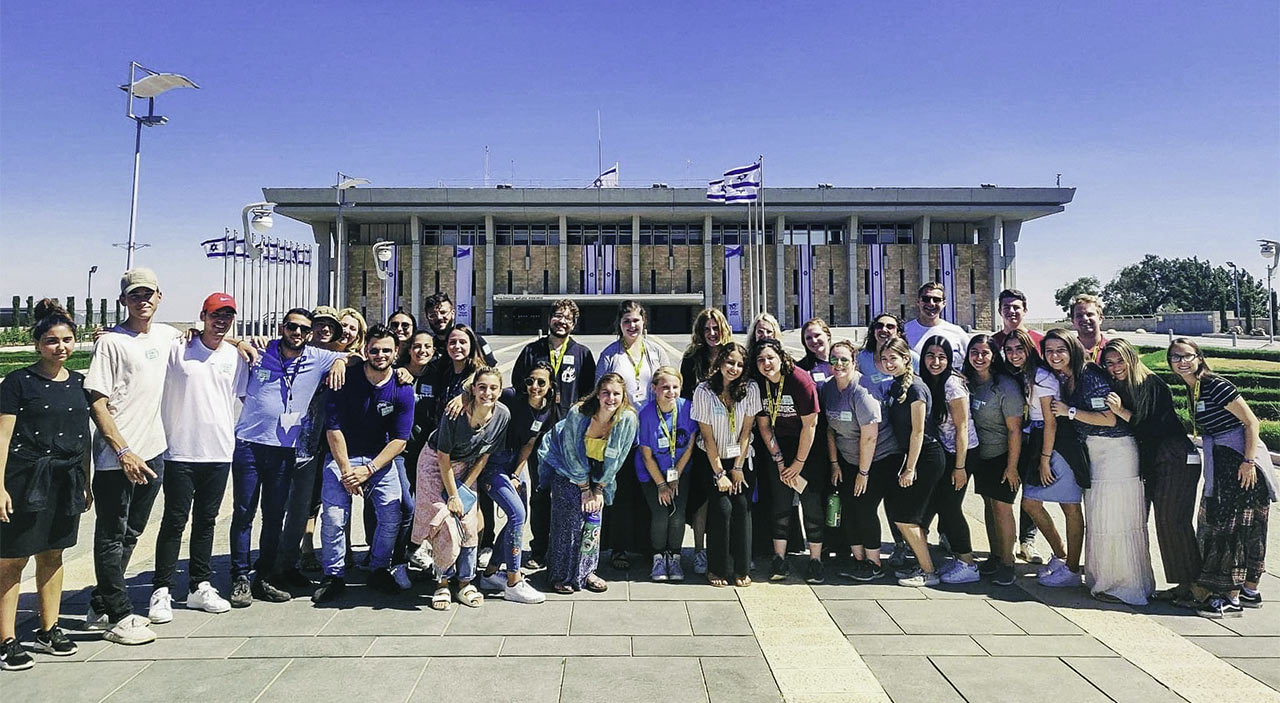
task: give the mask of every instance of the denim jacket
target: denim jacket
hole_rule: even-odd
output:
[[[612,504],[616,486],[615,478],[634,444],[638,428],[638,420],[635,411],[624,411],[618,415],[609,436],[605,452],[605,459],[601,468],[593,467],[586,457],[585,436],[591,419],[581,414],[576,405],[544,438],[538,451],[540,483],[544,485],[551,479],[553,472],[579,485],[589,482],[603,486],[605,504]]]

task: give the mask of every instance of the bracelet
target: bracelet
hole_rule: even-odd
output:
[[[116,452],[117,459],[121,459],[125,453],[131,453],[131,449],[127,445]]]
[[[579,487],[581,492],[584,493],[590,492],[592,490],[590,484],[582,486]]]
[[[1052,454],[1045,454],[1043,453],[1041,454],[1042,458],[1051,458],[1052,456]]]
[[[966,471],[964,466],[957,466],[953,468],[955,469],[954,470]]]
[[[802,458],[796,457],[796,461],[803,464],[803,463],[807,463],[807,458],[809,457]]]
[[[869,476],[869,470],[865,471],[859,470],[858,473],[859,476]]]
[[[715,474],[714,475],[714,479],[717,481],[721,480],[720,479],[725,477],[725,472],[722,471]]]
[[[656,483],[657,487],[661,488],[665,488],[668,484],[665,481],[661,481]]]

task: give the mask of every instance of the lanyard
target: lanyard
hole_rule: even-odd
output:
[[[553,370],[553,378],[558,377],[565,353],[567,352],[567,347],[569,340],[567,336],[564,341],[560,346],[558,350],[554,349],[549,349],[550,364]]]
[[[736,443],[738,439],[736,431],[736,404],[731,404],[727,409],[729,431],[730,437],[732,442]]]
[[[629,350],[624,350],[624,353],[633,366],[635,374],[635,378],[638,380],[640,379],[646,351],[643,339],[640,342],[640,352],[638,361],[632,358]]]
[[[1192,423],[1193,431],[1193,437],[1198,436],[1198,425],[1196,421],[1196,407],[1199,403],[1200,391],[1199,379],[1197,379],[1188,396],[1189,402],[1189,415]]]
[[[776,425],[776,420],[780,411],[782,390],[782,380],[780,380],[775,391],[770,394],[769,409],[769,414],[771,425]]]
[[[660,407],[655,407],[658,417],[661,432],[668,439],[668,451],[674,468],[676,445],[676,424],[675,416],[679,409],[678,401],[671,414],[671,424],[669,427],[666,421],[667,414],[662,411]]]
[[[292,371],[289,371],[287,362],[281,356],[282,368],[282,375],[281,380],[287,392],[286,411],[288,411],[293,399],[293,385],[301,369],[302,357],[301,353],[293,362],[293,366]]]

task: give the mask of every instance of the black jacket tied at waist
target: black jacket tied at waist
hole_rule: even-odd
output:
[[[1071,468],[1078,486],[1082,489],[1091,487],[1090,459],[1084,441],[1068,422],[1059,421],[1056,427],[1055,440],[1053,450],[1061,455]],[[1034,486],[1042,486],[1039,467],[1044,445],[1044,433],[1043,422],[1037,421],[1032,423],[1021,454],[1020,467],[1024,483]]]
[[[55,510],[64,515],[77,515],[84,512],[86,505],[83,455],[67,456],[46,455],[37,457],[25,456],[20,452],[11,453],[5,481],[6,489],[10,495],[15,513],[25,513]]]

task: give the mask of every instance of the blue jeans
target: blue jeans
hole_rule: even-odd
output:
[[[401,490],[400,504],[402,513],[392,556],[392,563],[406,563],[408,556],[408,546],[412,530],[415,504],[410,482],[407,475],[404,456],[400,455],[393,460],[393,465],[398,473]],[[381,519],[377,513],[372,494],[366,491],[364,501],[364,527],[366,536],[374,535],[377,530],[377,521]]]
[[[321,492],[322,499],[321,518],[321,559],[324,575],[344,576],[347,544],[346,526],[349,518],[352,497],[342,485],[341,472],[336,461],[331,458],[325,467]],[[362,486],[365,494],[371,496],[377,519],[377,528],[371,538],[369,566],[371,570],[389,567],[401,521],[401,494],[400,474],[393,463],[375,472]],[[370,464],[371,457],[351,457],[349,462],[352,467]]]
[[[273,573],[290,492],[290,485],[295,467],[296,451],[291,447],[281,447],[237,440],[232,465],[232,473],[234,500],[230,540],[232,578],[247,575],[250,569],[251,536],[253,520],[261,497],[263,521],[259,544],[259,556],[254,568],[262,578]]]
[[[475,579],[477,568],[477,547],[462,547],[455,564],[447,569],[441,578],[455,578],[460,583],[468,583]]]
[[[523,535],[526,513],[523,491],[517,489],[510,476],[504,469],[486,467],[479,480],[485,491],[498,507],[502,509],[507,518],[507,522],[501,532],[496,536],[495,545],[503,551],[494,554],[493,559],[505,562],[508,572],[518,572],[521,566]]]

